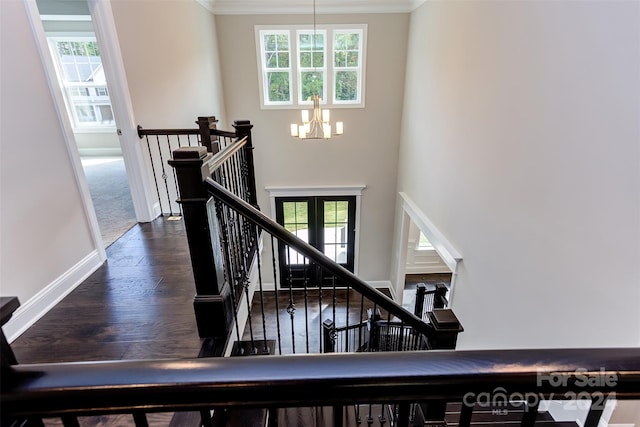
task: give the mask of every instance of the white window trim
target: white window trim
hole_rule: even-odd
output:
[[[256,60],[259,78],[260,105],[262,110],[277,109],[308,109],[311,102],[298,102],[298,96],[299,91],[298,66],[299,57],[297,47],[297,32],[313,30],[313,26],[309,25],[257,25],[253,27],[255,32]],[[322,100],[321,104],[333,108],[365,108],[366,90],[366,61],[368,24],[324,24],[316,25],[316,29],[326,32],[325,38],[326,50],[325,48],[326,76],[325,95]],[[290,35],[290,54],[296,58],[290,57],[290,64],[292,68],[290,74],[290,89],[292,96],[292,102],[265,103],[266,95],[263,60],[262,56],[263,48],[263,41],[260,35],[260,31],[288,31]],[[360,89],[358,102],[344,101],[334,101],[335,92],[333,88],[335,71],[333,63],[333,47],[334,43],[333,31],[356,30],[361,31],[360,72]]]
[[[358,71],[359,77],[359,85],[361,90],[358,93],[358,99],[355,101],[343,101],[335,99],[335,91],[332,91],[332,104],[335,106],[348,106],[364,104],[364,89],[366,80],[365,77],[365,68],[364,63],[366,48],[366,29],[354,28],[344,29],[334,28],[333,36],[331,40],[332,48],[332,65],[334,61],[335,49],[335,33],[344,33],[355,30],[360,33],[359,44],[359,50],[362,54],[359,57],[359,63],[357,67],[338,67],[332,66],[332,72],[329,78],[331,82],[331,87],[333,88],[335,84],[335,76],[338,71],[348,71],[353,70]]]
[[[361,185],[337,186],[320,186],[298,187],[270,186],[264,187],[270,194],[271,217],[275,222],[276,204],[276,198],[281,197],[297,197],[320,196],[356,196],[355,232],[354,253],[354,273],[357,277],[359,269],[359,242],[361,218],[361,200],[362,192],[367,186],[363,184]]]
[[[320,96],[321,100],[321,104],[326,105],[327,91],[329,86],[328,63],[328,59],[327,61],[328,53],[326,47],[328,39],[328,35],[326,30],[317,29],[316,33],[324,35],[325,45],[323,59],[324,59],[324,63],[322,67],[305,67],[305,70],[300,64],[300,57],[298,49],[298,42],[301,35],[308,34],[313,35],[313,28],[307,29],[298,29],[294,32],[295,38],[296,70],[296,79],[297,88],[295,98],[298,105],[302,105],[308,107],[313,105],[313,101],[305,101],[302,97],[302,86],[300,83],[302,80],[302,72],[308,72],[312,70],[318,71],[322,73],[326,76],[326,85],[323,84],[322,94]]]
[[[296,84],[296,79],[293,79],[294,67],[291,65],[293,60],[292,55],[296,50],[295,39],[293,41],[287,28],[265,28],[262,30],[268,30],[273,34],[285,34],[289,35],[289,67],[286,69],[268,69],[271,71],[286,70],[289,74],[289,88],[292,100],[290,101],[270,101],[267,106],[270,108],[284,108],[293,104],[294,85]],[[259,75],[260,101],[262,106],[264,106],[266,101],[268,88],[264,84],[268,70],[262,56],[265,50],[264,43],[264,38],[259,35],[261,31],[256,29],[255,34],[256,38],[257,54]]]

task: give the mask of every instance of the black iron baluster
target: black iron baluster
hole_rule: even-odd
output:
[[[346,323],[347,333],[349,330],[349,326],[350,304],[350,287],[348,283],[347,282],[346,293]],[[349,333],[346,334],[345,343],[346,351],[350,353],[351,350],[349,346]]]
[[[322,280],[320,280],[318,284],[318,309],[319,331],[319,336],[322,337],[323,331],[323,323],[322,302],[323,298],[322,291],[323,293],[322,284]],[[323,348],[323,341],[321,338],[319,341],[319,352],[322,353],[327,350]]]
[[[276,311],[276,320],[277,332],[278,350],[280,355],[282,355],[281,340],[281,335],[280,322],[279,315],[280,317],[279,302],[279,296],[278,285],[277,272],[275,252],[275,242],[274,237],[270,234],[271,243],[272,263],[274,282],[275,305]]]
[[[236,165],[235,161],[235,156],[232,156],[226,163],[228,166],[228,170],[230,182],[230,189],[233,194],[239,197],[239,190],[237,176]]]
[[[471,420],[475,404],[469,405],[468,404],[463,402],[461,408],[461,410],[459,420],[459,424],[458,422],[459,427],[469,427],[471,423]]]
[[[177,177],[176,169],[172,168],[173,179],[174,181],[174,186],[176,190],[176,195],[179,200],[180,198],[179,187]],[[171,141],[169,135],[167,135],[167,141],[169,153],[169,158],[172,158],[173,151],[171,145]],[[182,216],[183,214],[182,209],[182,205],[179,203],[177,203],[179,215]],[[178,148],[181,147],[180,134],[176,135],[177,139],[177,144]],[[173,211],[173,207],[170,207],[171,211]],[[172,200],[169,200],[170,205]]]
[[[62,422],[64,427],[80,427],[79,421],[78,421],[77,417],[70,415],[66,415],[61,417]],[[29,420],[28,426],[36,425],[40,426],[44,426],[44,423],[40,420],[39,419],[37,423],[33,423],[32,420]]]
[[[167,182],[168,176],[167,176],[164,164],[164,159],[162,153],[161,144],[159,140],[159,136],[157,135],[156,134],[156,139],[160,158],[160,162],[162,169],[162,174],[161,176],[164,182],[167,198],[167,199],[169,206],[169,213],[171,217],[173,214],[173,210],[170,199],[169,188]]]
[[[332,303],[332,319],[335,326],[336,324],[336,307],[337,303],[336,292],[336,280],[335,275],[332,275],[332,288],[333,292]],[[324,277],[324,273],[320,277]]]
[[[396,424],[394,424],[398,427],[409,427],[410,409],[410,403],[401,403],[398,404]]]
[[[396,347],[397,349],[395,342],[397,338],[393,332],[391,322],[391,317],[390,312],[387,312],[387,346],[386,351],[393,351]]]
[[[213,427],[212,416],[211,411],[206,409],[200,411],[201,421],[201,425],[204,427]]]
[[[241,150],[238,154],[239,154],[241,164],[242,180],[242,186],[243,190],[242,199],[248,202],[250,201],[249,190],[249,186],[248,182],[249,176],[248,165],[245,151]]]
[[[256,258],[258,274],[258,278],[260,297],[260,302],[262,318],[263,333],[264,345],[264,349],[265,353],[269,354],[267,343],[267,338],[266,329],[267,331],[266,322],[265,312],[264,305],[264,295],[262,277],[261,266],[261,262],[260,251],[256,249]],[[256,233],[259,233],[257,224],[255,227]]]
[[[155,162],[154,162],[152,153],[151,149],[151,145],[149,141],[148,135],[145,135],[145,139],[147,144],[148,151],[149,153],[151,166],[155,184],[160,210],[160,216],[163,216],[163,208],[162,203],[157,176],[155,168]]]
[[[377,315],[377,311],[378,311],[376,302],[375,304],[374,302],[371,320],[370,339],[369,338],[370,344],[370,351],[378,351],[380,344],[380,329],[379,331],[380,325],[376,324],[379,319]]]
[[[360,315],[359,322],[362,324],[364,316],[364,295],[361,295],[360,310]],[[362,349],[363,345],[362,341],[363,335],[362,333],[359,333],[358,349]]]
[[[149,425],[146,416],[146,414],[141,412],[135,412],[131,415],[133,415],[134,422],[136,426],[137,427],[148,427]]]
[[[240,262],[239,280],[244,289],[247,311],[247,320],[249,328],[251,346],[251,350],[253,353],[257,353],[257,348],[255,345],[255,341],[252,322],[253,322],[252,314],[251,299],[249,293],[250,284],[248,267],[244,261],[244,257],[245,249],[242,243],[242,237],[240,227],[240,214],[236,212],[234,226],[236,232],[237,242],[239,249],[239,257],[238,261]]]
[[[525,409],[521,423],[521,427],[534,427],[538,413],[539,400],[535,399],[537,400],[533,402],[525,401]]]
[[[382,427],[386,422],[387,420],[385,414],[385,404],[383,403],[382,402],[380,411],[380,415],[378,418],[381,425]]]
[[[306,352],[309,353],[309,335],[308,312],[308,269],[304,268],[304,298],[305,320],[305,324],[306,346]],[[303,260],[303,264],[306,264],[307,260],[305,257]]]
[[[292,343],[292,349],[294,355],[295,353],[295,328],[294,324],[295,306],[293,299],[293,288],[292,275],[290,255],[290,247],[286,245],[286,250],[288,269],[288,274],[289,296],[289,302],[287,308],[287,312],[290,316],[291,325]]]
[[[334,427],[342,427],[343,425],[343,406],[341,405],[337,405],[333,406],[333,423]]]
[[[232,270],[229,248],[230,241],[229,240],[229,234],[226,215],[224,214],[224,210],[222,202],[218,200],[215,200],[216,215],[219,223],[221,245],[225,260],[224,269],[225,279],[230,287],[233,294],[231,298],[234,317],[237,341],[240,341],[240,335],[238,319],[238,308],[236,304],[236,293],[233,285]]]

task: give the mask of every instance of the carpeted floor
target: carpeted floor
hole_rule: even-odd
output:
[[[136,223],[136,219],[124,165],[122,157],[88,157],[82,159],[83,167],[88,183],[104,243],[106,247],[113,243]]]

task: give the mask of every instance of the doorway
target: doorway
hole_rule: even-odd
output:
[[[355,243],[356,196],[299,196],[297,197],[279,197],[275,198],[276,220],[292,233],[304,241],[322,252],[329,258],[352,272],[354,271]],[[326,277],[322,269],[308,259],[281,242],[278,249],[281,287],[307,287],[330,286],[334,285],[330,278]]]
[[[86,1],[67,2],[46,0],[38,0],[36,4],[46,39],[46,46],[41,47],[50,54],[52,67],[46,67],[51,80],[57,82],[61,89],[65,110],[62,114],[66,113],[75,145],[75,151],[79,157],[89,194],[84,194],[85,199],[89,198],[94,211],[100,238],[95,238],[103,248],[113,243],[137,222],[126,169],[110,98],[111,91],[107,85],[100,49],[94,30],[89,7]]]
[[[412,312],[415,301],[415,288],[418,283],[445,283],[448,290],[447,297],[450,309],[453,301],[459,264],[463,261],[462,256],[407,194],[400,192],[399,197],[400,206],[399,229],[395,243],[398,255],[392,271],[395,293],[403,305]],[[405,293],[405,283],[407,288]]]

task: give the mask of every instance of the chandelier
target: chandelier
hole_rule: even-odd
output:
[[[315,88],[315,92],[313,96],[313,109],[310,116],[310,110],[301,110],[302,124],[291,124],[291,136],[303,139],[327,139],[331,138],[333,129],[330,123],[330,111],[327,109],[320,109],[320,103],[321,99],[318,93],[318,86],[316,82]],[[315,0],[313,2],[313,54],[315,54],[316,48],[316,4]],[[335,135],[342,135],[344,128],[343,122],[335,122]],[[315,68],[315,61],[312,56],[312,61]]]

